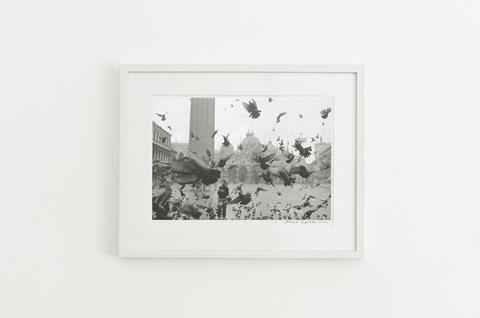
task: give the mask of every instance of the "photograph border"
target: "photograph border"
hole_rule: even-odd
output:
[[[331,259],[356,259],[363,258],[364,252],[364,191],[363,187],[364,181],[364,67],[359,65],[138,65],[120,65],[120,84],[119,171],[119,255],[125,257],[162,257],[185,258],[193,257],[214,258],[308,258]],[[240,249],[131,249],[126,246],[126,234],[125,227],[127,213],[126,202],[126,185],[128,181],[126,178],[127,160],[126,154],[128,150],[125,142],[125,135],[127,127],[126,108],[126,97],[128,81],[128,76],[132,73],[300,73],[351,73],[356,75],[356,149],[355,168],[356,176],[355,205],[356,209],[355,214],[355,250],[351,251],[301,250],[292,250],[264,249],[260,250]]]

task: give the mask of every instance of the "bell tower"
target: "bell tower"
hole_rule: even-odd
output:
[[[201,158],[206,158],[206,150],[209,150],[213,155],[214,151],[214,138],[211,137],[215,128],[215,98],[200,98],[196,97],[191,99],[190,116],[189,143],[189,150]]]

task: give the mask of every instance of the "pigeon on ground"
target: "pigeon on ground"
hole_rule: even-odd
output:
[[[305,211],[302,217],[302,219],[310,219],[312,214],[318,210],[318,209],[322,207],[322,205],[319,205],[314,208],[306,211]]]
[[[308,196],[308,197],[304,199],[303,207],[306,207],[311,206],[310,201],[312,198],[315,199],[315,196],[311,195]]]
[[[181,206],[178,211],[183,214],[191,216],[196,219],[198,219],[202,214],[196,206],[192,204],[188,204]]]

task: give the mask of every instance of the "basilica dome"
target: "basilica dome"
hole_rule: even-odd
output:
[[[250,132],[247,132],[246,137],[242,140],[241,144],[243,152],[244,151],[250,153],[252,152],[259,147],[260,143],[261,144],[259,139],[256,137],[252,131],[248,131]]]

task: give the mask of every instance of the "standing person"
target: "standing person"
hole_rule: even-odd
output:
[[[217,193],[218,197],[218,203],[217,214],[218,218],[225,218],[226,216],[226,207],[227,199],[229,195],[229,190],[227,182],[225,179],[223,179],[220,187]]]
[[[153,197],[152,204],[152,209],[154,213],[153,219],[169,219],[168,213],[170,212],[169,200],[173,191],[167,181],[163,181],[159,188],[164,190]]]

